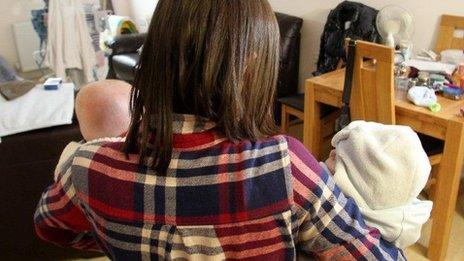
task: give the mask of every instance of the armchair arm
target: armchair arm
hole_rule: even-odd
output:
[[[125,35],[117,36],[110,40],[106,42],[106,44],[112,51],[112,55],[116,55],[128,53],[133,53],[137,51],[143,44],[146,38],[146,34],[127,34]]]

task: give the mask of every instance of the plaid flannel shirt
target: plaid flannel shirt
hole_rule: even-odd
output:
[[[295,260],[297,251],[303,251],[323,260],[405,260],[403,252],[382,239],[377,229],[367,228],[354,201],[344,196],[331,178],[299,141],[287,136],[277,136],[257,141],[230,142],[218,131],[214,124],[203,119],[186,115],[176,115],[173,125],[174,133],[174,150],[167,176],[158,176],[147,166],[138,164],[139,158],[136,154],[127,158],[121,151],[124,139],[106,139],[90,142],[80,146],[57,169],[54,184],[46,189],[39,203],[35,216],[36,233],[42,238],[58,245],[89,250],[100,250],[114,260],[225,260]]]

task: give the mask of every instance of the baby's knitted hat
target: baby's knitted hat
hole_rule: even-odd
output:
[[[335,135],[331,143],[336,149],[336,162],[334,178],[337,184],[345,194],[355,199],[358,205],[363,208],[367,207],[374,210],[391,208],[407,204],[416,198],[427,182],[431,169],[428,158],[417,135],[410,127],[386,125],[371,122],[356,121]]]

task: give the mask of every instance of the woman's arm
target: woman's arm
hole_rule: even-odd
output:
[[[65,159],[60,159],[61,165],[58,166],[55,174],[55,183],[46,189],[41,198],[34,216],[35,229],[38,236],[44,240],[65,247],[71,247],[79,249],[100,251],[91,232],[91,227],[83,211],[78,205],[78,201],[75,188],[71,181],[72,171],[72,164],[74,155],[73,153]],[[71,146],[72,151],[75,152],[75,148]],[[66,150],[63,154],[65,156]]]
[[[295,204],[299,210],[299,243],[301,250],[312,254],[322,260],[406,260],[402,251],[382,239],[379,230],[367,227],[358,208],[353,200],[344,196],[330,175],[323,170],[314,158],[299,141],[287,137],[288,141],[293,181],[293,196]]]

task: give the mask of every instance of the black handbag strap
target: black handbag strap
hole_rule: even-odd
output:
[[[348,51],[346,69],[344,86],[342,99],[343,105],[341,110],[341,114],[336,121],[335,126],[335,131],[338,132],[347,126],[351,122],[350,107],[350,103],[352,87],[354,68],[356,49],[356,40],[350,40],[348,46]]]
[[[356,47],[356,41],[354,40],[349,40],[348,46],[348,50],[347,61],[345,78],[343,94],[342,101],[344,105],[349,107],[351,96],[352,84],[353,80],[354,68],[355,59]]]

